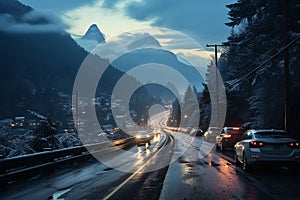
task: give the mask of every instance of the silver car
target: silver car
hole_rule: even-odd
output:
[[[207,141],[214,142],[215,144],[216,140],[216,136],[220,134],[221,130],[221,128],[215,127],[209,127],[207,131],[204,134],[204,139]]]
[[[246,132],[244,134],[241,141],[236,143],[234,147],[234,157],[237,164],[241,163],[245,171],[250,171],[253,165],[259,164],[266,165],[270,164],[273,166],[275,165],[288,167],[291,172],[297,173],[299,168],[300,160],[300,142],[294,139],[289,137],[285,131],[277,130],[249,130]]]

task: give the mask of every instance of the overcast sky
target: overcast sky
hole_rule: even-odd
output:
[[[66,26],[66,30],[73,35],[83,35],[91,23],[96,23],[104,34],[108,37],[113,37],[123,32],[138,29],[153,27],[159,27],[173,29],[185,33],[193,38],[203,45],[210,43],[216,43],[225,42],[231,30],[223,24],[228,21],[227,16],[228,9],[224,6],[237,0],[226,0],[222,1],[218,0],[188,0],[184,1],[166,0],[78,0],[19,0],[23,3],[32,7],[37,10],[52,12],[58,16]]]

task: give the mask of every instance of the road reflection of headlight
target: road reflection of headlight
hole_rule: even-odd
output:
[[[140,135],[136,135],[137,140],[138,139],[142,138],[142,136]]]
[[[147,145],[146,154],[146,155],[150,155],[151,151],[147,148],[149,147]]]
[[[154,140],[156,142],[158,142],[160,139],[160,135],[155,135]]]
[[[137,150],[138,153],[142,152],[144,150],[140,147],[138,147]],[[138,156],[140,156],[139,153]]]

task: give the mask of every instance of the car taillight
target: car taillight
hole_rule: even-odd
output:
[[[259,148],[265,146],[265,143],[260,141],[251,141],[249,144],[250,148]]]
[[[289,142],[288,145],[289,147],[296,148],[300,148],[300,143],[298,142]]]
[[[229,134],[227,135],[222,136],[225,138],[231,138],[233,136]]]
[[[240,128],[238,127],[234,127],[231,129],[236,130],[240,130]]]

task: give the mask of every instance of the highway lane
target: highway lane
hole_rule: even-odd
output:
[[[97,194],[97,199],[105,197],[109,192],[110,189],[113,188],[128,177],[130,173],[123,172],[112,168],[101,163],[94,159],[88,162],[74,164],[73,166],[63,166],[52,172],[37,175],[37,176],[27,180],[20,181],[1,187],[0,195],[0,199],[20,199],[24,200],[41,199],[54,199],[60,196],[66,199],[81,199],[92,194]],[[124,165],[134,166],[138,169],[148,160],[152,157],[167,136],[163,135],[162,136],[154,137],[150,146],[146,148],[145,146],[137,147],[135,146],[127,149],[131,154],[133,158],[125,157],[122,151],[115,152],[106,156],[106,160],[115,160]],[[133,159],[135,163],[131,163]]]
[[[234,166],[231,151],[221,152],[215,150],[214,144],[204,141],[202,137],[194,137],[185,133],[168,131],[171,136],[163,135],[161,140],[156,137],[156,141],[152,141],[150,148],[140,147],[132,147],[126,150],[131,152],[135,162],[129,162],[130,158],[124,157],[123,153],[117,153],[113,155],[109,155],[107,159],[114,158],[129,166],[133,165],[137,167],[138,172],[133,174],[119,171],[96,161],[92,161],[88,163],[80,163],[66,169],[57,170],[48,174],[42,174],[34,179],[11,184],[0,195],[0,199],[56,199],[60,198],[69,199],[185,199],[299,199],[300,193],[299,187],[300,179],[299,174],[294,175],[288,174],[287,170],[283,168],[277,169],[258,169],[250,174],[245,172],[238,166]],[[165,120],[168,112],[165,112],[152,118],[151,125],[159,129],[165,126]],[[167,148],[158,148],[163,144]],[[166,163],[172,162],[169,166]],[[163,142],[166,137],[166,143]]]
[[[171,134],[177,135],[174,155],[179,152],[181,153],[182,141],[189,140],[193,141],[191,145],[180,158],[170,165],[165,179],[160,197],[160,199],[299,199],[300,193],[299,187],[300,179],[299,173],[296,175],[288,174],[287,170],[280,168],[279,169],[261,168],[256,169],[253,173],[245,173],[240,167],[233,164],[233,160],[230,151],[223,153],[215,150],[214,144],[204,141],[202,137],[193,137],[185,133],[172,132]]]
[[[156,155],[152,157],[146,165],[144,170],[140,173],[136,174],[133,174],[132,178],[121,187],[116,190],[108,199],[142,199],[140,200],[147,199],[158,199],[160,194],[165,175],[168,169],[168,165],[172,158],[174,146],[174,137],[168,137],[163,147],[158,151]]]
[[[168,169],[170,163],[173,156],[173,152],[175,143],[174,138],[169,134],[165,134],[162,128],[166,126],[166,121],[170,111],[165,111],[152,116],[148,124],[156,130],[160,130],[161,133],[166,136],[166,139],[162,148],[158,149],[157,153],[150,159],[145,163],[145,167],[141,171],[141,173],[137,173],[132,175],[129,180],[125,180],[125,181],[119,184],[120,185],[104,198],[106,199],[128,199],[126,200],[135,199],[158,199],[160,194],[165,175]]]

